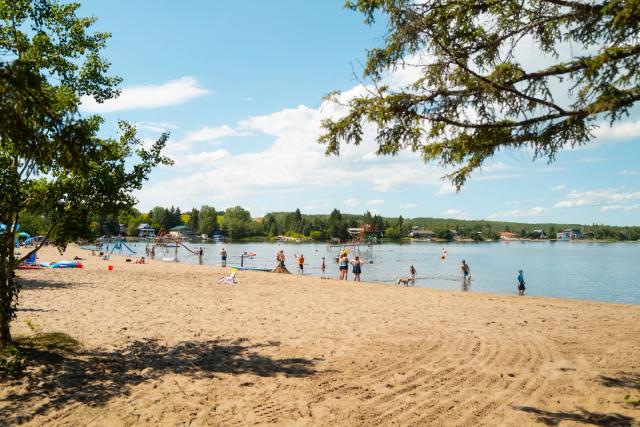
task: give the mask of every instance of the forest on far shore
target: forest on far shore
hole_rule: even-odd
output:
[[[360,214],[341,213],[337,208],[328,214],[302,214],[298,208],[292,212],[272,212],[260,217],[252,217],[249,211],[237,205],[220,212],[211,206],[204,205],[184,212],[178,207],[155,207],[148,212],[141,212],[135,208],[122,212],[117,216],[97,216],[92,223],[92,232],[95,237],[122,234],[132,236],[138,236],[138,226],[146,223],[157,231],[178,226],[188,226],[195,235],[223,235],[227,238],[238,239],[271,239],[281,236],[322,241],[337,238],[344,240],[351,238],[347,229],[368,225],[366,234],[387,239],[408,238],[412,231],[433,232],[433,237],[445,240],[463,239],[482,240],[497,239],[500,232],[509,231],[522,238],[540,238],[540,229],[547,238],[555,238],[557,232],[567,229],[580,230],[583,239],[593,240],[630,241],[640,240],[640,226],[611,226],[602,224],[520,223],[516,222],[419,217],[415,218],[385,217],[367,212]],[[49,225],[46,213],[24,212],[21,216],[21,228],[33,235],[44,234]]]

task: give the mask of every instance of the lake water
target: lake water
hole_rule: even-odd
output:
[[[361,247],[360,255],[365,258],[361,280],[371,282],[394,283],[397,277],[409,276],[409,266],[413,264],[418,272],[416,286],[464,291],[460,270],[460,260],[465,259],[471,268],[472,280],[468,291],[516,294],[516,278],[519,269],[523,269],[528,295],[572,298],[623,303],[640,304],[640,243],[536,242],[517,242],[509,242],[441,244],[422,242],[400,244],[388,243],[373,245],[370,254]],[[294,255],[305,254],[305,274],[320,276],[321,257],[326,257],[327,275],[337,278],[338,270],[334,260],[339,251],[334,247],[330,252],[324,243],[202,243],[196,242],[187,244],[192,248],[203,247],[205,252],[204,263],[220,265],[220,248],[225,247],[229,256],[228,265],[240,265],[240,259],[237,255],[245,252],[256,252],[256,258],[244,259],[244,266],[271,268],[275,266],[275,253],[282,248],[286,256],[286,266],[293,273],[297,273],[297,262]],[[178,254],[180,262],[198,264],[198,258],[181,248]],[[138,242],[133,247],[139,256],[144,254],[145,243]],[[445,261],[439,260],[443,246],[449,252]],[[156,260],[163,257],[161,250],[157,247]],[[351,260],[356,254],[352,249],[349,254]],[[353,277],[350,268],[349,279]]]

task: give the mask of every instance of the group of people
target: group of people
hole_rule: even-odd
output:
[[[343,251],[334,259],[339,271],[339,280],[348,280],[348,275],[349,267],[351,266],[354,281],[360,281],[362,272],[362,261],[359,256],[355,256],[353,260],[350,260],[347,251]],[[471,280],[471,270],[468,263],[463,259],[460,265],[460,269],[463,281],[463,289],[467,290]],[[517,288],[519,296],[523,296],[525,291],[525,283],[523,271],[519,270],[517,278]],[[305,258],[303,254],[294,256],[298,265],[298,274],[304,274]],[[276,255],[276,259],[278,267],[285,268],[285,255],[283,250],[279,250]],[[409,280],[414,284],[417,276],[417,271],[414,265],[410,265],[409,270]],[[326,258],[322,257],[320,266],[321,270],[321,278],[327,278],[326,273]],[[222,266],[226,267],[227,253],[224,246],[220,252]],[[443,247],[440,257],[442,261],[446,260],[448,253]],[[201,247],[197,252],[201,260],[203,250]]]
[[[360,277],[362,272],[362,262],[359,256],[355,256],[354,260],[349,260],[347,252],[343,252],[335,259],[339,267],[339,280],[348,280],[348,274],[349,266],[352,266],[352,270],[354,277],[354,281],[360,281]],[[296,260],[298,267],[297,273],[302,275],[304,274],[305,258],[303,253],[299,255],[295,254],[294,257]],[[276,254],[277,267],[285,268],[285,255],[283,250],[279,250]],[[322,257],[320,266],[322,278],[327,278],[326,273],[326,258]]]
[[[348,280],[348,275],[349,265],[353,266],[352,267],[352,272],[354,276],[354,281],[360,281],[360,276],[362,272],[362,262],[357,255],[353,260],[349,260],[348,253],[345,251],[343,251],[338,258],[339,274],[339,280]]]

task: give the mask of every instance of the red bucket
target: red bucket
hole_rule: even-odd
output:
[[[108,270],[111,271],[113,270],[113,265],[108,265]]]

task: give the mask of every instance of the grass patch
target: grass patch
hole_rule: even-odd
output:
[[[24,367],[24,358],[19,348],[13,345],[8,345],[8,346],[0,350],[0,377],[6,376],[9,377],[17,377],[22,371]]]
[[[27,348],[33,350],[41,350],[63,352],[75,352],[81,348],[82,344],[77,340],[67,334],[60,332],[50,332],[46,333],[37,333],[33,335],[21,337],[16,337],[14,340],[16,345],[22,348]]]

